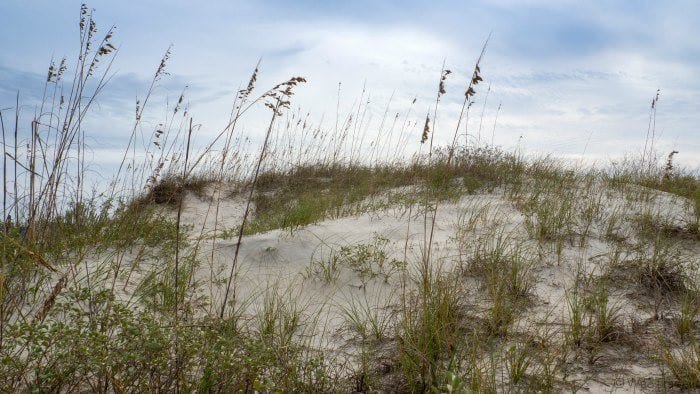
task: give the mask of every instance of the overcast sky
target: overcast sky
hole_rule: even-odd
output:
[[[309,83],[299,88],[293,104],[311,112],[311,117],[328,128],[334,123],[339,81],[341,108],[350,108],[366,86],[374,113],[381,114],[392,96],[390,111],[403,113],[414,97],[418,98],[415,111],[423,116],[432,102],[443,59],[451,71],[436,138],[443,143],[452,138],[451,123],[459,111],[465,84],[486,37],[492,34],[482,66],[485,83],[480,86],[472,112],[471,133],[478,127],[483,110],[484,139],[490,140],[498,104],[502,104],[493,138],[497,145],[565,157],[585,156],[605,162],[625,154],[641,154],[647,130],[650,102],[659,88],[662,96],[657,108],[657,146],[662,156],[676,148],[678,163],[693,167],[700,166],[700,7],[699,1],[469,1],[218,1],[143,0],[138,2],[114,1],[89,1],[100,32],[115,24],[117,30],[113,42],[120,48],[113,68],[115,74],[98,109],[100,130],[91,130],[93,149],[122,147],[130,131],[135,97],[143,95],[164,51],[172,44],[174,50],[168,66],[169,76],[159,85],[158,94],[175,99],[186,84],[194,118],[201,124],[204,137],[216,134],[226,122],[235,91],[246,82],[258,59],[262,57],[260,86],[268,86],[296,75],[307,77]],[[2,0],[0,7],[0,109],[13,107],[17,90],[28,103],[40,93],[50,59],[76,54],[80,1]],[[248,129],[254,139],[265,129],[252,121]],[[488,83],[492,86],[484,107]]]

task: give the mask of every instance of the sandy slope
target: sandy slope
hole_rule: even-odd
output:
[[[302,334],[310,337],[316,346],[352,361],[357,348],[357,335],[349,329],[346,312],[354,307],[365,306],[389,322],[396,321],[403,277],[400,270],[385,270],[389,275],[366,279],[348,266],[340,266],[336,281],[327,282],[312,272],[315,262],[327,261],[342,248],[377,243],[388,260],[406,261],[409,274],[417,271],[425,244],[424,215],[420,207],[395,206],[386,209],[314,224],[302,228],[277,230],[243,237],[236,276],[236,299],[252,317],[273,291],[302,308],[307,330]],[[500,233],[527,249],[534,262],[535,285],[529,308],[522,311],[515,330],[525,330],[543,326],[554,331],[563,329],[568,318],[565,290],[571,287],[578,268],[597,275],[615,251],[614,244],[604,239],[612,213],[630,218],[642,211],[658,211],[671,221],[681,223],[691,215],[690,207],[682,198],[655,191],[644,201],[639,200],[640,191],[633,186],[618,191],[598,187],[581,196],[581,200],[600,198],[602,210],[592,224],[590,239],[582,246],[565,242],[559,254],[553,244],[538,243],[529,236],[525,226],[525,217],[516,200],[510,199],[501,191],[462,196],[457,202],[440,203],[437,212],[433,239],[432,262],[445,272],[457,271],[478,243],[492,242]],[[182,222],[188,226],[191,247],[197,245],[197,255],[201,263],[194,277],[203,284],[202,294],[213,299],[213,305],[199,312],[217,314],[236,247],[236,237],[231,230],[240,224],[245,206],[245,199],[223,186],[218,190],[213,184],[207,192],[211,199],[188,194],[183,205]],[[570,362],[568,379],[584,382],[578,389],[595,391],[653,391],[653,383],[660,375],[659,368],[646,357],[629,353],[629,347],[609,346],[602,351],[595,366],[581,360]],[[622,309],[624,323],[649,321],[654,313],[641,302],[635,302],[631,290],[623,287],[611,293],[611,301]],[[465,276],[464,284],[469,303],[478,312],[487,302],[482,290]],[[633,239],[633,225],[628,221],[620,224],[616,231]],[[698,248],[696,244],[683,252],[698,264]],[[648,325],[640,335],[652,336]],[[176,212],[163,209],[163,214],[174,217]]]

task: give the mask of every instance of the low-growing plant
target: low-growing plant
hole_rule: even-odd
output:
[[[398,351],[397,357],[405,382],[410,390],[422,391],[439,384],[441,375],[445,370],[446,364],[452,357],[461,338],[461,321],[463,314],[460,289],[455,278],[431,267],[430,271],[422,272],[416,280],[418,287],[417,291],[405,295],[397,329]]]
[[[696,291],[690,290],[685,290],[680,297],[680,315],[677,321],[677,331],[682,341],[685,341],[690,338],[694,341],[695,318],[700,312],[700,300]]]
[[[510,332],[510,328],[520,314],[520,309],[524,304],[511,294],[508,289],[507,284],[497,279],[486,283],[486,291],[491,303],[486,308],[484,324],[488,335],[493,336],[506,337]]]
[[[445,374],[445,379],[444,383],[437,388],[442,392],[449,393],[469,393],[466,385],[462,378],[454,372],[449,369]]]
[[[700,346],[696,340],[692,340],[688,346],[684,346],[679,349],[673,349],[669,343],[662,341],[658,346],[659,358],[663,367],[664,367],[670,372],[674,379],[671,383],[679,388],[690,390],[700,388]]]
[[[621,305],[610,301],[607,275],[596,277],[591,273],[584,272],[583,267],[579,264],[573,285],[565,291],[565,296],[568,308],[568,321],[569,325],[566,334],[567,342],[577,348],[584,349],[589,352],[589,362],[594,363],[596,355],[601,345],[623,339],[624,331],[621,312]]]
[[[677,244],[666,242],[662,237],[657,237],[653,242],[648,250],[645,248],[637,252],[638,255],[634,262],[634,267],[639,283],[646,289],[656,295],[662,296],[669,293],[682,291],[687,288],[688,278],[686,263]]]
[[[332,283],[336,282],[340,274],[341,268],[339,261],[339,256],[332,252],[327,256],[323,256],[319,258],[314,258],[310,264],[306,269],[306,278],[318,277],[326,283]]]
[[[191,192],[201,198],[207,198],[205,191],[206,186],[212,183],[212,180],[201,177],[188,177],[183,181],[182,175],[174,175],[168,174],[161,178],[155,183],[148,186],[144,194],[135,198],[131,203],[136,209],[142,209],[152,204],[159,205],[164,205],[174,209],[178,206],[187,192]]]
[[[569,326],[566,332],[568,342],[578,347],[582,346],[586,337],[587,323],[585,315],[585,304],[577,285],[575,283],[574,287],[566,290],[565,297],[568,309],[568,318]]]
[[[596,284],[591,295],[588,296],[587,302],[587,306],[591,315],[591,319],[594,325],[592,339],[597,342],[601,343],[612,342],[620,339],[623,333],[621,317],[621,305],[610,302],[607,285],[604,279],[599,279]]]
[[[692,239],[696,237],[696,233],[693,222],[686,221],[685,223],[674,221],[665,214],[657,210],[653,211],[648,210],[640,213],[636,216],[634,221],[636,225],[637,234],[644,239],[651,240],[660,237],[670,240]]]
[[[527,205],[525,211],[527,215],[526,227],[531,235],[536,239],[544,241],[555,241],[564,239],[570,237],[573,233],[573,228],[574,220],[572,199],[560,196],[551,196],[553,197],[540,200],[538,197],[534,197]]]
[[[490,335],[503,336],[507,335],[510,326],[526,305],[535,283],[535,278],[533,272],[534,263],[527,248],[520,242],[511,236],[502,232],[485,234],[487,235],[474,239],[469,236],[458,238],[463,273],[475,277],[480,280],[488,296],[490,303],[486,310],[484,322]]]
[[[390,337],[390,331],[394,326],[396,318],[396,313],[392,309],[395,300],[392,294],[388,295],[380,293],[376,300],[368,300],[367,292],[363,292],[361,297],[351,297],[347,306],[341,307],[347,326],[364,340],[381,341]]]
[[[496,234],[497,230],[505,224],[506,213],[501,210],[499,206],[495,206],[490,202],[484,202],[479,197],[468,200],[459,215],[455,223],[456,233],[453,239],[456,243],[459,249],[461,263],[467,262],[474,251],[474,247],[480,243],[485,236],[486,240],[491,234]]]
[[[512,345],[505,351],[505,365],[509,380],[509,384],[516,386],[525,380],[529,368],[532,362],[532,354],[531,349],[521,345]]]
[[[604,194],[601,190],[595,193],[592,186],[583,189],[587,195],[579,204],[577,219],[579,242],[579,247],[585,247],[587,241],[591,234],[593,224],[602,219],[603,211],[603,200]]]
[[[405,262],[390,258],[385,250],[390,240],[376,233],[371,244],[360,244],[341,247],[338,252],[338,258],[342,265],[350,267],[357,274],[365,285],[368,280],[381,276],[384,283],[387,283],[391,274],[405,268]]]
[[[405,262],[396,259],[390,258],[386,250],[389,243],[389,239],[375,233],[372,243],[360,243],[352,245],[345,245],[338,248],[330,248],[319,251],[320,257],[314,257],[306,272],[306,277],[319,277],[327,283],[332,283],[337,280],[343,268],[348,268],[358,275],[364,287],[371,280],[381,276],[383,282],[387,283],[392,274],[405,268]]]
[[[271,347],[277,349],[282,352],[285,351],[294,340],[302,323],[302,315],[303,311],[290,294],[282,294],[277,287],[271,287],[264,294],[261,308],[257,311],[257,330],[261,341]]]
[[[609,242],[616,243],[621,243],[625,241],[629,238],[629,234],[625,230],[625,225],[624,214],[618,210],[614,210],[608,214],[604,221],[605,223],[604,239]]]

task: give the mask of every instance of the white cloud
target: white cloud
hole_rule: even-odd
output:
[[[482,67],[485,83],[479,86],[469,125],[471,131],[478,127],[487,82],[493,83],[484,115],[484,133],[489,139],[498,102],[503,102],[495,135],[496,143],[570,155],[586,154],[601,157],[639,151],[644,143],[649,103],[657,88],[663,91],[658,110],[659,149],[683,145],[677,162],[699,165],[700,149],[696,126],[700,121],[696,103],[700,102],[700,42],[695,39],[699,28],[689,16],[698,10],[696,3],[621,3],[603,8],[600,4],[547,0],[511,1],[501,0],[469,5],[473,12],[464,15],[461,3],[431,7],[417,2],[392,11],[390,6],[355,5],[369,8],[351,15],[313,8],[285,14],[284,10],[272,13],[269,5],[246,4],[239,14],[223,12],[222,5],[185,14],[186,3],[167,11],[152,27],[140,22],[143,18],[110,21],[107,12],[98,12],[101,24],[117,23],[137,32],[117,30],[123,46],[115,68],[121,73],[151,74],[168,42],[175,42],[174,52],[168,67],[177,83],[194,85],[187,94],[195,121],[204,125],[199,138],[204,141],[219,132],[227,120],[236,88],[246,82],[259,56],[263,58],[258,86],[264,89],[295,75],[307,77],[308,84],[298,87],[292,105],[311,112],[310,122],[330,128],[335,124],[338,82],[342,82],[340,102],[341,119],[359,100],[366,82],[363,101],[371,100],[369,113],[375,130],[393,93],[390,113],[404,113],[414,97],[418,98],[410,121],[420,123],[433,100],[443,58],[455,73],[448,78],[447,94],[443,99],[436,137],[443,143],[451,139],[465,86],[483,40],[492,28],[494,33]],[[255,140],[260,137],[269,114],[264,109],[250,114],[240,127]],[[159,89],[160,96],[177,97],[180,88],[170,84]],[[123,115],[131,119],[133,94],[120,89],[130,103]],[[119,7],[106,5],[100,6],[113,11]],[[132,18],[122,11],[113,15]],[[129,122],[112,120],[112,126]]]

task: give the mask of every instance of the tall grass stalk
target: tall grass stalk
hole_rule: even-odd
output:
[[[180,243],[181,233],[180,228],[183,203],[184,198],[179,199],[176,221],[176,239],[175,254],[174,277],[174,308],[173,312],[175,328],[174,333],[174,340],[173,342],[175,358],[175,389],[178,393],[180,389],[180,359],[178,341],[179,325],[180,321],[178,316],[179,312],[180,266]],[[192,122],[192,118],[190,118],[185,155],[185,160],[183,164],[183,173],[181,181],[183,184],[186,179],[188,159],[189,159],[191,138],[193,127]]]
[[[241,244],[250,209],[251,204],[257,183],[261,165],[264,159],[272,128],[279,113],[280,101],[272,108],[272,115],[258,159],[246,204],[242,221],[238,233],[234,255],[224,297],[222,302],[221,309],[219,316],[222,320],[224,318],[227,301],[232,284],[235,280],[237,263]],[[236,297],[236,287],[234,284],[232,298],[235,305]]]
[[[454,156],[454,152],[457,145],[457,140],[461,123],[464,118],[465,112],[472,104],[472,98],[476,92],[474,88],[480,81],[482,81],[480,65],[486,50],[490,37],[490,33],[483,46],[480,54],[476,61],[472,76],[464,95],[464,100],[460,110],[460,113],[457,119],[457,124],[455,130],[448,157],[448,165],[450,164]]]
[[[3,157],[3,212],[2,216],[3,230],[2,228],[3,235],[2,258],[0,258],[0,350],[2,350],[3,345],[5,322],[4,312],[5,308],[4,296],[5,292],[5,262],[7,254],[7,248],[6,241],[8,237],[8,232],[10,224],[7,212],[7,148],[6,135],[3,115],[2,114],[3,109],[0,109],[0,127],[2,131]]]
[[[271,101],[265,105],[273,111],[258,158],[253,177],[244,213],[238,233],[236,246],[229,276],[219,316],[222,320],[224,317],[227,303],[232,284],[235,280],[237,263],[241,244],[253,197],[257,184],[261,166],[265,157],[271,133],[277,117],[281,115],[281,109],[289,107],[289,99],[293,93],[292,90],[297,84],[307,82],[303,77],[294,77],[289,80],[278,85],[262,97],[269,97]],[[232,300],[235,306],[236,298],[236,287],[234,284],[232,296]]]

